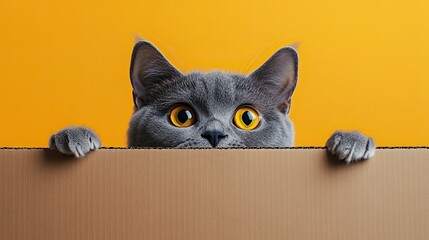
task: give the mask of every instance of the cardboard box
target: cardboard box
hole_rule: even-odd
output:
[[[429,149],[425,148],[410,149],[377,149],[375,158],[354,165],[338,165],[331,162],[324,149],[228,149],[203,150],[157,149],[103,149],[95,152],[83,159],[64,157],[45,149],[0,149],[0,239],[5,240],[24,240],[28,239],[47,240],[87,239],[200,240],[255,240],[316,239],[320,240],[353,239],[422,239],[429,239]]]

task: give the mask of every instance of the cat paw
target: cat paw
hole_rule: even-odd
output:
[[[79,158],[84,156],[92,150],[100,148],[101,142],[99,138],[94,131],[88,128],[84,127],[69,127],[59,131],[51,136],[49,140],[49,148],[60,152],[64,154],[74,155]]]
[[[364,135],[358,131],[337,131],[327,140],[326,147],[329,153],[337,159],[346,163],[349,163],[368,159],[374,156],[376,147],[373,139],[369,137]]]

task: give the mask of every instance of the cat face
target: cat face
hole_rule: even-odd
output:
[[[130,72],[135,108],[128,130],[128,147],[281,147],[293,146],[294,131],[292,123],[288,117],[292,94],[296,86],[298,57],[296,51],[290,47],[283,48],[278,51],[265,63],[258,69],[249,75],[226,73],[217,71],[205,73],[195,72],[184,74],[175,68],[160,52],[155,46],[146,41],[138,41],[135,46],[132,56]]]

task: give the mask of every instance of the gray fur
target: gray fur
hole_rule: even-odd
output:
[[[138,41],[134,48],[131,61],[130,76],[133,89],[134,113],[129,124],[128,135],[128,147],[175,147],[179,148],[198,147],[209,148],[213,146],[204,135],[211,130],[223,134],[216,147],[292,147],[294,143],[294,131],[293,124],[288,115],[291,104],[291,98],[297,84],[298,72],[298,56],[296,50],[291,47],[286,47],[279,50],[258,69],[249,75],[216,71],[206,73],[198,72],[183,74],[168,61],[155,46],[146,41]],[[357,132],[336,132],[328,141],[326,145],[328,150],[339,159],[350,162],[368,158],[374,155],[375,144],[373,140]],[[81,157],[90,151],[100,147],[100,141],[96,134],[87,128],[79,127],[65,128],[50,138],[50,147],[66,154],[73,154],[77,157]],[[258,111],[261,117],[260,124],[255,129],[247,131],[234,126],[233,119],[234,114],[238,107],[250,104]],[[197,119],[194,125],[184,128],[175,127],[169,120],[170,110],[179,104],[185,104],[194,110]]]

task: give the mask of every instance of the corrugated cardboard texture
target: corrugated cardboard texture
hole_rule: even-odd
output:
[[[387,240],[402,239],[429,239],[429,149],[378,149],[374,159],[353,165],[337,165],[330,162],[324,149],[289,149],[181,150],[142,150],[108,149],[100,150],[83,159],[64,158],[45,149],[32,149],[22,150],[6,149],[0,151],[0,238],[4,240],[36,239],[41,240],[93,239],[194,240],[255,240],[316,239],[320,240],[367,239]]]

